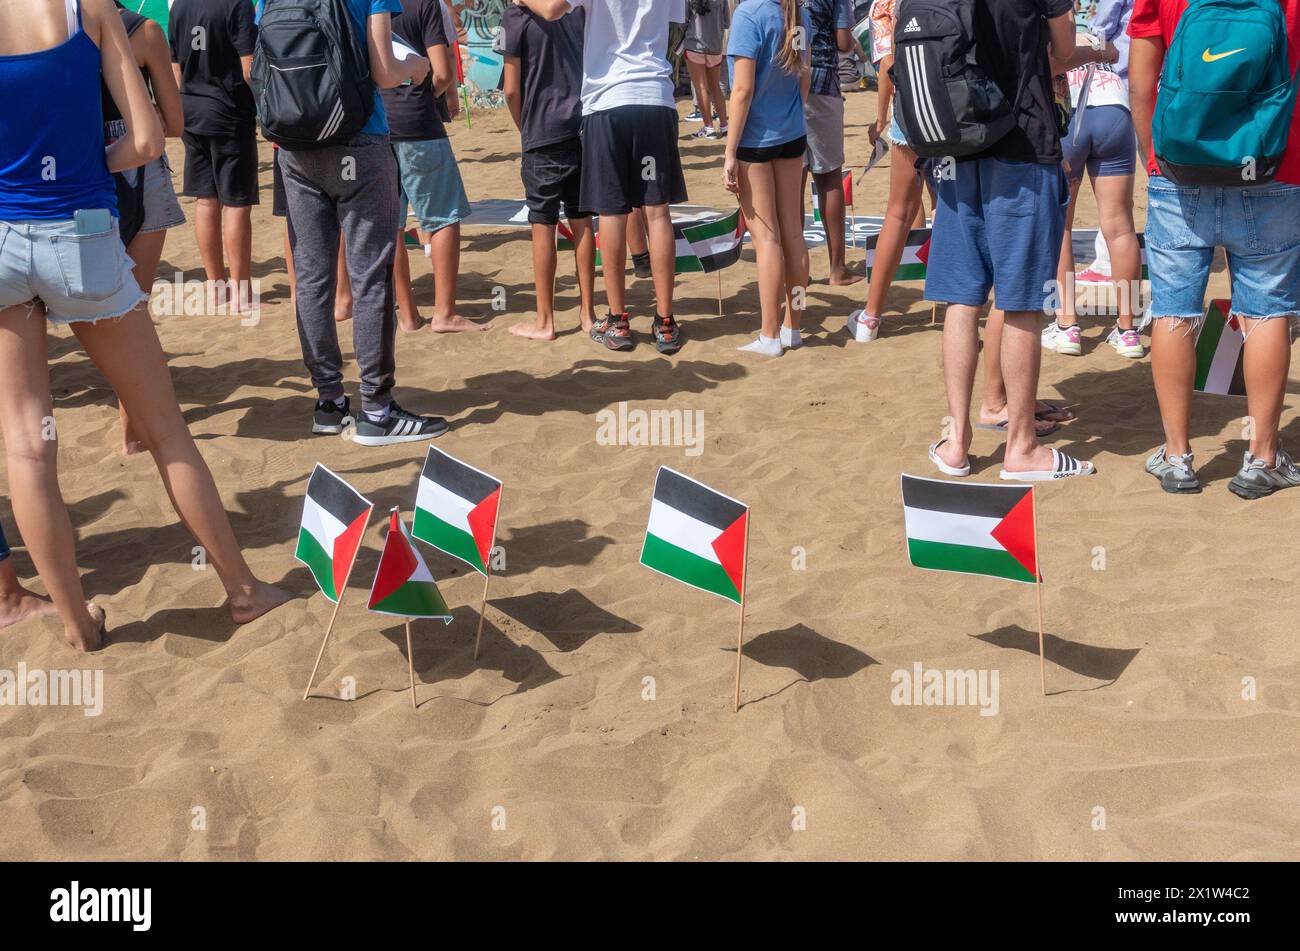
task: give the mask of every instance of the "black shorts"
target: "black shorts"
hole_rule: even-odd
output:
[[[737,152],[737,160],[753,164],[767,163],[776,160],[803,158],[807,150],[807,139],[805,135],[800,138],[776,145],[756,148],[738,147]]]
[[[582,170],[580,206],[592,214],[626,214],[636,208],[686,202],[687,194],[678,148],[678,115],[675,109],[659,106],[631,105],[588,114],[582,121]]]
[[[257,140],[255,127],[229,135],[206,135],[184,131],[182,136],[185,152],[184,183],[182,194],[195,198],[218,199],[222,205],[237,207],[253,206],[259,204]]]
[[[591,217],[580,210],[582,158],[582,145],[579,136],[569,140],[536,148],[523,153],[521,171],[529,212],[528,219],[531,224],[556,225],[562,208],[567,219],[577,219]]]
[[[273,171],[272,180],[272,216],[288,218],[287,200],[283,176],[279,163],[279,150],[275,149],[273,153],[272,164]]]

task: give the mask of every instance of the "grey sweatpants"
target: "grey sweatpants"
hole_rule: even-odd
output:
[[[291,246],[296,274],[296,317],[304,361],[322,400],[344,396],[342,360],[334,314],[336,287],[336,253],[341,229],[354,301],[352,332],[361,381],[362,409],[381,412],[390,402],[394,383],[396,322],[393,277],[393,263],[400,215],[397,166],[387,136],[360,134],[348,144],[307,151],[276,150],[285,188]]]

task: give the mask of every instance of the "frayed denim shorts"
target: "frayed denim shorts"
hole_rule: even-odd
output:
[[[132,273],[133,266],[121,242],[115,217],[107,231],[80,236],[73,219],[53,220],[0,221],[0,310],[41,301],[50,322],[68,323],[121,317],[145,299]]]

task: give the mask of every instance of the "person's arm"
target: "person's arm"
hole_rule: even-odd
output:
[[[835,24],[835,38],[838,52],[846,54],[855,51],[856,43],[851,31],[853,26],[853,11],[850,0],[840,0],[835,9],[837,17]]]
[[[882,132],[890,114],[894,92],[894,87],[889,71],[894,62],[894,53],[888,53],[877,62],[877,116],[869,130],[869,138],[874,148],[876,140]]]
[[[245,0],[237,0],[231,8],[229,27],[235,50],[240,58],[242,77],[245,84],[251,84],[252,58],[256,42],[257,30],[253,5]]]
[[[165,137],[176,138],[182,134],[184,123],[183,110],[173,68],[170,59],[170,48],[161,28],[156,22],[149,20],[142,24],[131,38],[131,44],[137,61],[147,73],[152,87],[154,101],[160,116]]]
[[[390,12],[370,13],[367,19],[367,42],[372,78],[380,88],[393,89],[407,82],[419,85],[430,72],[430,62],[427,58],[414,55],[399,61],[394,54]]]
[[[1069,9],[1064,13],[1049,20],[1050,43],[1049,54],[1052,75],[1060,75],[1072,69],[1095,62],[1114,64],[1118,59],[1118,52],[1112,43],[1102,39],[1096,47],[1088,43],[1079,45],[1073,10]]]
[[[527,8],[536,14],[548,20],[556,20],[561,18],[573,8],[567,0],[515,0],[516,5],[522,6]]]
[[[739,194],[738,169],[738,149],[753,101],[756,77],[756,60],[749,57],[733,56],[733,74],[728,109],[729,125],[724,160],[723,185],[730,193]]]
[[[434,96],[441,96],[456,85],[455,80],[455,72],[452,64],[450,47],[445,44],[435,44],[427,48]]]
[[[508,109],[517,129],[522,130],[522,62],[520,58],[512,56],[506,56],[503,60],[503,89]]]
[[[147,89],[120,17],[111,0],[82,0],[83,28],[100,50],[102,76],[113,100],[123,118],[126,132],[105,149],[109,171],[116,172],[137,168],[159,157],[163,151],[164,139],[162,126]]]
[[[1152,152],[1152,121],[1159,79],[1166,51],[1163,41],[1160,36],[1134,37],[1130,42],[1128,76],[1131,113],[1140,149],[1140,156],[1144,164]]]

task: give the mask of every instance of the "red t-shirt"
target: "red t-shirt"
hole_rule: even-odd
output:
[[[1128,36],[1136,38],[1160,38],[1167,50],[1179,20],[1187,6],[1187,0],[1136,0],[1128,28]],[[1286,151],[1275,180],[1292,185],[1300,185],[1300,120],[1300,98],[1298,96],[1295,115],[1291,125]],[[1300,0],[1278,0],[1284,11],[1288,39],[1290,68],[1294,73],[1300,61]],[[1147,161],[1147,172],[1152,175],[1159,174],[1153,150]]]

